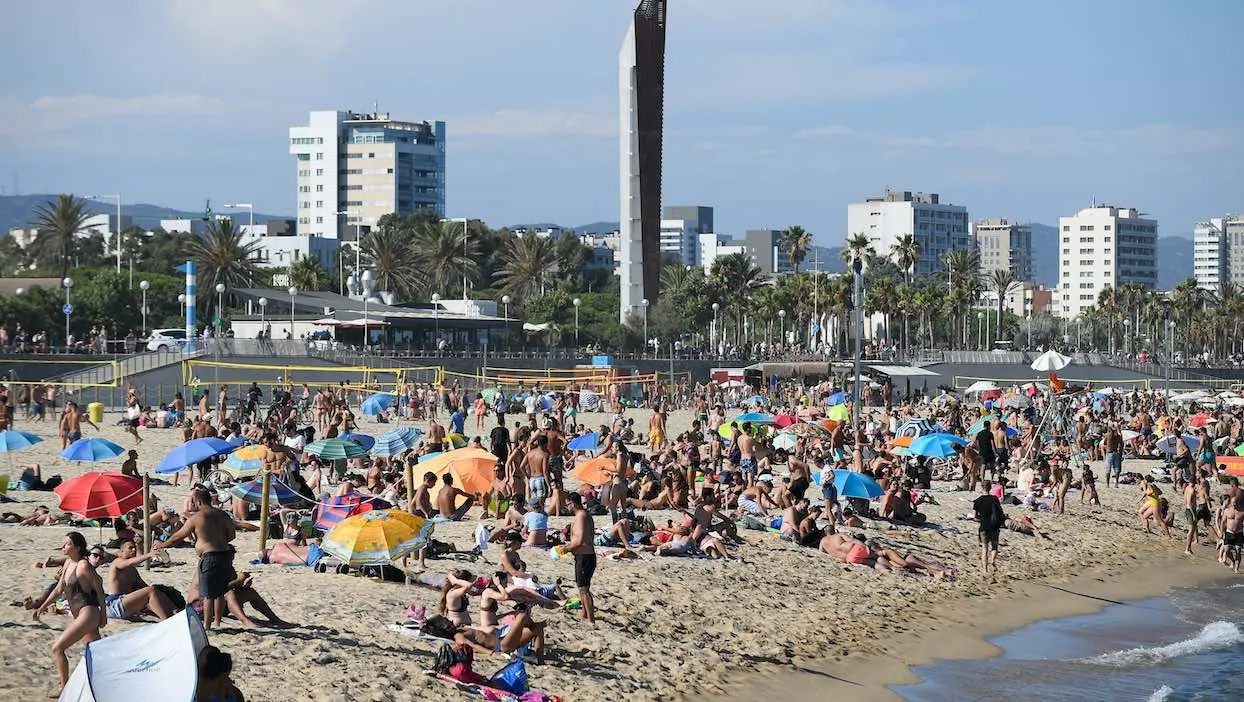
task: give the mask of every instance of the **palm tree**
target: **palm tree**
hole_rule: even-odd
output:
[[[511,236],[506,241],[501,258],[503,262],[495,276],[503,291],[513,295],[517,298],[534,298],[543,295],[551,284],[558,272],[558,266],[555,247],[550,239],[530,235],[522,237]]]
[[[800,264],[806,259],[808,250],[812,244],[812,238],[811,234],[798,225],[793,225],[780,233],[779,243],[782,249],[786,252],[796,274],[798,274]]]
[[[843,260],[849,265],[853,264],[858,258],[867,264],[869,258],[876,255],[875,250],[871,241],[865,234],[859,233],[848,235],[840,254]]]
[[[943,259],[949,269],[948,301],[951,305],[947,311],[951,316],[951,338],[950,348],[954,348],[954,341],[961,336],[955,333],[955,322],[959,323],[961,333],[966,334],[966,323],[967,311],[979,299],[982,289],[979,274],[979,253],[974,250],[950,250],[944,254]]]
[[[722,300],[726,308],[733,310],[735,317],[735,335],[736,345],[741,339],[740,334],[743,324],[743,316],[747,308],[747,304],[755,291],[761,284],[762,275],[760,269],[754,265],[747,254],[740,252],[731,255],[717,258],[714,262],[710,274],[717,297]],[[728,316],[723,312],[723,321]]]
[[[360,255],[375,272],[377,285],[380,290],[388,290],[399,296],[410,297],[427,287],[426,281],[417,274],[417,266],[412,265],[416,260],[413,236],[410,231],[383,220],[379,225],[363,236],[358,243]]]
[[[906,277],[906,282],[910,285],[914,276],[914,268],[921,254],[921,245],[913,234],[908,233],[899,236],[891,246],[890,255],[895,263]],[[904,310],[904,349],[909,346],[909,314]]]
[[[289,266],[288,274],[290,285],[306,291],[320,291],[320,281],[326,274],[318,259],[312,256],[304,256]]]
[[[246,241],[241,230],[234,223],[232,219],[208,220],[206,229],[201,237],[191,237],[186,246],[188,257],[196,261],[199,295],[206,301],[211,301],[217,284],[224,284],[227,289],[251,286],[259,274],[258,255],[262,244],[256,240]],[[222,310],[217,309],[217,316],[222,316]]]
[[[1013,268],[999,268],[991,271],[987,278],[987,282],[998,296],[998,319],[996,340],[1001,341],[1003,337],[1003,318],[1006,299],[1020,283]]]
[[[1098,295],[1097,304],[1098,315],[1105,324],[1108,337],[1107,346],[1109,353],[1113,354],[1115,338],[1114,333],[1116,320],[1120,318],[1123,308],[1123,298],[1119,291],[1107,284]]]
[[[464,278],[469,282],[478,278],[480,254],[478,237],[465,237],[461,229],[436,222],[421,226],[415,235],[415,253],[419,262],[425,267],[432,289],[444,295],[448,285]]]
[[[69,271],[71,254],[75,246],[77,237],[87,231],[86,223],[93,215],[85,209],[86,201],[69,194],[61,194],[55,202],[50,201],[39,206],[35,211],[36,218],[34,223],[39,232],[33,243],[35,256],[44,256],[59,253],[61,260],[61,278],[67,277]]]

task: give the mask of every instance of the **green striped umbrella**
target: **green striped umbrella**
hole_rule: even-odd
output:
[[[322,439],[314,442],[306,446],[304,450],[308,454],[316,456],[324,460],[335,460],[351,458],[366,455],[367,451],[358,444],[340,439]]]

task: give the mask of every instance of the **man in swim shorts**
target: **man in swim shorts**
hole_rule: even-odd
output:
[[[594,541],[595,531],[594,522],[590,513],[585,509],[581,495],[575,491],[567,494],[567,501],[574,513],[569,540],[562,550],[574,555],[574,565],[575,582],[583,609],[583,618],[595,628],[595,618],[594,601],[591,591],[591,583],[597,563]]]
[[[182,527],[157,548],[161,550],[180,542],[193,534],[196,538],[195,547],[200,557],[198,569],[199,579],[199,591],[204,603],[204,627],[210,630],[213,625],[219,627],[226,607],[224,597],[235,574],[233,563],[235,551],[231,543],[236,535],[236,528],[230,515],[214,505],[210,494],[206,489],[197,488],[192,491],[191,499],[196,509],[186,520]]]

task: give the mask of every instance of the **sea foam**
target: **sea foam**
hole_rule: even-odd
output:
[[[1158,689],[1148,698],[1148,702],[1163,702],[1175,691],[1169,686],[1163,685]]]
[[[1091,664],[1115,667],[1123,667],[1152,665],[1166,660],[1227,647],[1244,641],[1244,635],[1236,624],[1225,621],[1217,621],[1207,625],[1194,637],[1167,645],[1155,647],[1141,647],[1109,653],[1084,660]]]

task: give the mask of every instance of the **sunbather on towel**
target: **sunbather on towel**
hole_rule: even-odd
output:
[[[547,622],[536,622],[527,611],[527,605],[521,604],[517,607],[519,613],[507,624],[503,624],[490,632],[470,627],[463,627],[454,634],[455,642],[468,644],[477,650],[486,653],[512,654],[526,647],[530,647],[536,656],[536,664],[543,664],[545,651],[545,633]]]

